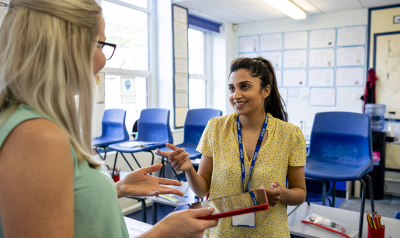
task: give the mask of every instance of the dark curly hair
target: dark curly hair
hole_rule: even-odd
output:
[[[264,108],[266,113],[270,113],[274,117],[287,122],[288,118],[288,115],[285,109],[286,106],[278,90],[276,78],[274,70],[272,64],[267,60],[261,57],[255,58],[239,58],[234,60],[231,64],[229,78],[232,73],[242,69],[246,70],[253,77],[258,77],[261,81],[261,88],[265,88],[268,84],[271,89],[270,95],[265,99],[264,104]]]

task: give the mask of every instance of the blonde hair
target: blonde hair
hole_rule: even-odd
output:
[[[4,19],[0,31],[0,111],[4,122],[13,112],[19,103],[29,105],[38,112],[52,120],[66,131],[79,161],[87,160],[91,167],[97,168],[103,164],[92,156],[91,137],[91,127],[95,89],[95,84],[93,72],[93,58],[100,27],[99,19],[102,10],[94,0],[12,0],[9,6],[9,10]],[[75,104],[75,95],[79,95],[79,104]]]

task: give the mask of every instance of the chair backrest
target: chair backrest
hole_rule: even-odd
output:
[[[316,114],[311,134],[309,152],[308,157],[312,157],[314,159],[324,161],[334,161],[347,166],[355,165],[366,167],[367,173],[373,169],[372,145],[371,136],[371,120],[369,116],[364,114],[347,112],[322,112]]]
[[[395,219],[400,219],[400,211],[396,211],[395,215]]]
[[[184,143],[191,143],[197,145],[209,120],[214,117],[217,117],[222,115],[222,111],[215,109],[204,108],[200,109],[194,109],[188,110],[185,121],[184,128]]]
[[[104,111],[102,122],[102,133],[101,137],[105,137],[110,138],[121,141],[124,141],[129,140],[129,135],[127,131],[125,123],[126,117],[126,110],[122,109],[108,109]]]
[[[167,143],[173,143],[173,139],[172,134],[170,127],[169,120],[170,112],[168,109],[158,108],[148,108],[141,111],[140,117],[138,121],[138,138],[135,140],[142,141],[154,142]]]

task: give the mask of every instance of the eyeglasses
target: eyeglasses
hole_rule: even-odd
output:
[[[116,44],[108,43],[100,41],[97,42],[100,44],[102,44],[102,51],[104,54],[107,60],[110,60],[114,54],[115,50],[117,46]]]

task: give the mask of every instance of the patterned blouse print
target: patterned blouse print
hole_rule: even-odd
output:
[[[207,126],[198,145],[197,150],[203,154],[213,158],[213,169],[210,190],[210,199],[243,193],[243,187],[241,179],[241,165],[238,146],[237,128],[236,124],[237,114],[213,118],[209,121]],[[250,184],[250,191],[258,189],[262,186],[269,188],[271,183],[275,181],[279,182],[282,187],[286,187],[286,178],[288,166],[305,166],[306,162],[306,146],[304,137],[300,129],[292,124],[283,121],[273,117],[268,113],[267,139],[264,145],[260,149],[253,171]],[[217,227],[212,228],[205,230],[205,235],[211,238],[218,237],[290,237],[287,216],[286,205],[280,202],[266,211],[256,213],[256,227],[236,227],[231,226],[232,217],[220,219]],[[249,173],[251,161],[245,159],[246,176],[245,181],[247,185],[249,177]],[[248,159],[245,148],[244,147],[244,157]]]

